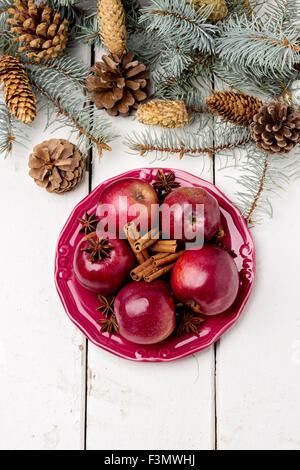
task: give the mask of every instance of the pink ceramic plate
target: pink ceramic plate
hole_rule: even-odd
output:
[[[204,188],[216,197],[220,205],[223,225],[227,234],[224,244],[235,252],[237,256],[234,260],[240,273],[240,287],[238,296],[234,304],[229,311],[214,317],[208,317],[200,330],[200,335],[186,335],[179,338],[173,335],[163,342],[155,345],[141,346],[130,342],[118,335],[106,333],[101,333],[98,321],[101,317],[100,312],[96,310],[99,305],[99,301],[96,295],[82,288],[75,279],[72,266],[75,248],[82,235],[78,233],[82,225],[77,221],[77,217],[83,217],[85,212],[94,213],[99,195],[106,186],[122,177],[136,177],[151,183],[156,180],[157,168],[153,169],[138,169],[124,173],[102,183],[91,193],[76,206],[66,223],[59,237],[56,253],[55,266],[55,281],[60,298],[69,317],[94,344],[121,357],[135,361],[162,362],[175,360],[199,351],[213,344],[228,328],[234,324],[241,314],[253,287],[255,272],[255,250],[253,240],[245,221],[240,212],[213,184],[181,170],[174,170],[177,180],[183,186],[199,186]],[[161,169],[168,173],[171,169]]]

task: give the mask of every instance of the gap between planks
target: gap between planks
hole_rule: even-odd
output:
[[[88,386],[88,363],[89,347],[89,343],[87,338],[85,338],[85,361],[84,368],[85,366],[84,389],[84,406],[83,429],[83,450],[87,450],[87,411],[88,402],[87,404]],[[91,148],[88,155],[87,169],[88,175],[88,194],[90,194],[92,190],[93,162],[93,149]],[[93,44],[91,47],[90,66],[94,65],[95,59],[95,47]]]

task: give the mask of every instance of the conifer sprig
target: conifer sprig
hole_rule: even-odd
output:
[[[54,69],[46,69],[42,71],[35,68],[28,72],[31,83],[41,95],[47,98],[48,103],[52,104],[56,108],[57,114],[55,119],[55,123],[68,125],[72,131],[78,133],[78,144],[84,153],[94,145],[97,149],[100,156],[103,150],[111,150],[108,143],[115,137],[110,129],[111,125],[110,121],[99,112],[94,106],[89,104],[89,99],[82,94],[81,87],[74,84],[74,81]],[[54,124],[50,119],[49,123]]]
[[[17,144],[21,144],[24,146],[27,140],[26,132],[25,134],[24,129],[24,125],[13,116],[11,114],[6,106],[4,102],[0,102],[0,154],[2,154],[6,157],[12,153],[13,147]]]
[[[213,9],[212,7],[202,7],[196,12],[193,7],[180,0],[152,0],[150,5],[141,10],[140,23],[145,22],[147,32],[155,31],[157,35],[163,38],[168,38],[169,43],[180,41],[181,45],[204,52],[214,53],[215,44],[215,36],[219,28],[209,23],[208,19]]]

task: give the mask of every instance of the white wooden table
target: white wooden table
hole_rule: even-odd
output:
[[[300,329],[299,232],[300,186],[295,183],[278,199],[273,200],[275,216],[253,230],[257,253],[257,279],[253,294],[240,320],[216,345],[202,352],[173,363],[135,363],[121,359],[96,347],[88,341],[66,316],[55,289],[53,275],[55,246],[60,231],[73,207],[88,193],[88,176],[76,190],[63,196],[49,194],[37,187],[28,175],[28,155],[35,144],[53,136],[66,138],[69,131],[44,132],[45,115],[40,113],[31,130],[29,149],[19,149],[12,158],[0,160],[1,215],[0,326],[0,449],[296,449],[300,449]],[[201,159],[185,156],[181,161],[174,155],[161,162],[128,154],[122,142],[127,134],[139,126],[133,118],[113,118],[113,123],[122,137],[113,144],[113,152],[105,152],[101,162],[95,154],[92,166],[92,187],[117,174],[137,167],[162,165],[186,170],[213,182],[213,167],[203,173]],[[216,184],[230,198],[236,190],[227,172],[215,173]],[[82,49],[78,54],[89,61],[89,50]]]

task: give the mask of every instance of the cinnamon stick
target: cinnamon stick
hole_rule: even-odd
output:
[[[178,252],[173,254],[165,253],[166,256],[158,258],[154,256],[151,259],[154,266],[157,267],[164,266],[176,261],[184,254],[185,250],[182,250]]]
[[[175,267],[176,262],[174,262],[170,264],[162,267],[160,268],[156,268],[151,272],[145,276],[144,275],[144,280],[149,283],[157,279],[173,269],[174,265]]]
[[[124,231],[131,248],[139,264],[143,264],[145,260],[149,258],[149,255],[146,249],[141,252],[137,252],[135,249],[135,241],[140,238],[139,233],[134,223],[130,222],[124,226]]]
[[[153,270],[153,263],[151,258],[148,259],[141,264],[133,269],[130,273],[131,278],[135,281],[141,281],[144,277],[144,275],[146,275]]]
[[[159,238],[160,234],[159,230],[158,228],[154,228],[147,233],[142,237],[138,239],[135,243],[135,248],[137,252],[139,252],[150,247],[151,246],[156,243]]]
[[[178,245],[176,240],[160,240],[150,247],[151,252],[152,251],[157,252],[163,253],[161,252],[170,253],[175,253],[177,250]]]

